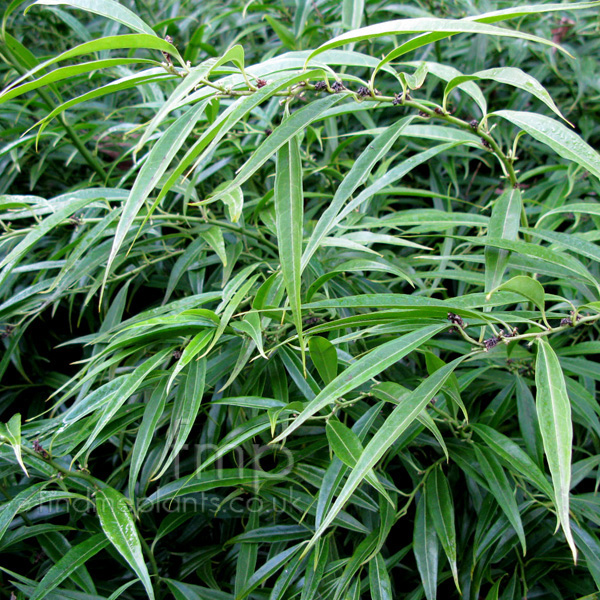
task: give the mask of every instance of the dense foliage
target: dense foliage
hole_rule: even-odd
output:
[[[487,598],[491,600],[595,598],[600,586],[600,409],[597,400],[600,304],[600,156],[594,149],[600,142],[600,2],[524,5],[496,0],[414,0],[406,5],[382,0],[302,0],[266,3],[201,1],[14,0],[5,6],[0,35],[0,333],[0,598],[263,600]]]

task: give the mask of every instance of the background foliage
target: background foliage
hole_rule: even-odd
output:
[[[114,2],[110,0],[14,0],[5,7],[1,28],[0,177],[0,412],[0,594],[5,598],[379,599],[396,598],[593,598],[600,585],[600,412],[595,395],[598,369],[600,168],[598,2],[525,7],[495,0],[394,2],[365,0],[273,2]]]

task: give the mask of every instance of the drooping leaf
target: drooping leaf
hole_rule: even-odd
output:
[[[571,408],[560,363],[553,349],[545,338],[541,338],[538,343],[538,351],[536,363],[536,406],[546,457],[551,473],[558,519],[572,552],[574,561],[577,561],[577,550],[571,533],[569,513],[572,445],[573,433],[571,417]]]
[[[449,484],[441,468],[435,468],[428,476],[425,484],[424,493],[428,516],[432,521],[435,530],[450,564],[451,569],[456,587],[460,591],[460,587],[458,579],[456,530],[455,523],[455,514],[451,492]]]
[[[563,124],[549,117],[537,113],[506,110],[500,110],[491,114],[504,118],[526,132],[537,140],[545,144],[562,157],[578,164],[600,179],[600,155],[578,135]]]
[[[304,347],[301,306],[301,266],[303,223],[303,212],[302,167],[298,137],[291,137],[287,143],[280,147],[277,157],[277,168],[275,186],[275,205],[278,248],[282,274],[290,305],[304,364]]]
[[[150,577],[142,552],[141,545],[136,527],[125,497],[113,488],[107,487],[97,491],[96,497],[96,506],[101,527],[105,536],[126,561],[141,581],[150,599],[154,600],[155,596]]]
[[[427,600],[436,600],[437,596],[438,580],[438,554],[439,552],[437,535],[431,518],[427,511],[426,506],[425,496],[422,495],[416,505],[416,511],[413,538],[413,550],[417,564],[423,587]]]

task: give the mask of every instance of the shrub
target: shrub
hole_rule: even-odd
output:
[[[598,234],[600,157],[593,147],[598,142],[597,13],[600,2],[504,7],[487,2],[388,4],[355,0],[260,4],[222,3],[119,4],[113,0],[37,0],[23,12],[23,0],[13,0],[5,10],[1,33],[5,90],[1,93],[0,316],[4,353],[0,359],[1,588],[6,598],[349,599],[428,598],[591,598],[600,585],[599,416],[595,395],[600,307]]]

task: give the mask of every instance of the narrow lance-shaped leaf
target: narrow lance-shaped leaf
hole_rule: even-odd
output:
[[[86,197],[79,198],[67,203],[45,219],[35,227],[25,237],[13,250],[4,257],[0,263],[0,268],[10,264],[19,260],[41,239],[54,228],[74,213],[93,201],[93,198]]]
[[[449,484],[441,468],[437,467],[431,472],[427,478],[424,489],[425,500],[428,514],[432,521],[436,532],[448,559],[456,586],[460,593],[460,587],[458,579],[456,537],[454,508]]]
[[[314,398],[288,428],[270,443],[278,443],[299,427],[308,419],[329,404],[378,374],[423,344],[433,336],[447,328],[447,325],[432,325],[418,330],[381,345],[351,365],[341,373]]]
[[[15,413],[6,424],[0,423],[0,435],[3,435],[11,446],[15,455],[17,461],[26,476],[29,477],[29,474],[22,460],[21,445],[21,414]]]
[[[154,202],[159,203],[195,160],[197,163],[207,157],[233,126],[262,103],[275,94],[299,82],[321,73],[321,68],[298,74],[287,75],[232,103],[196,141],[172,170]],[[283,123],[266,139],[245,164],[231,184],[220,193],[212,197],[213,201],[219,200],[221,195],[229,192],[229,187],[234,188],[240,186],[293,135],[312,120],[304,110],[310,108],[309,115],[319,114],[341,99],[341,95],[333,95],[323,99],[330,102],[321,105],[319,100],[291,115],[299,121],[297,130],[291,132]],[[204,92],[198,99],[214,98],[214,90]]]
[[[514,491],[510,485],[507,477],[499,461],[493,452],[487,448],[474,445],[475,451],[482,473],[488,484],[491,492],[500,507],[507,517],[517,534],[523,550],[524,555],[526,551],[526,546],[525,535],[517,503],[514,495]]]
[[[429,32],[442,33],[444,38],[460,33],[474,33],[505,37],[513,37],[552,46],[559,49],[560,46],[548,40],[537,36],[473,21],[445,19],[424,17],[410,19],[394,20],[365,27],[340,35],[321,45],[308,56],[307,63],[313,58],[328,50],[347,44],[383,36],[388,36]],[[388,56],[386,62],[394,59]],[[385,63],[381,62],[378,68],[382,67]]]
[[[543,286],[536,280],[528,276],[523,276],[519,275],[512,278],[489,292],[486,297],[488,299],[497,291],[508,291],[516,293],[522,296],[534,304],[540,311],[545,316],[545,292]]]
[[[417,564],[423,587],[427,600],[436,600],[437,596],[438,568],[439,549],[438,544],[438,540],[432,520],[426,509],[425,500],[423,494],[417,503],[413,539],[413,550]]]
[[[246,181],[274,154],[295,136],[306,128],[332,106],[341,100],[343,94],[333,94],[309,104],[293,113],[282,122],[264,142],[260,145],[249,159],[243,166],[235,178],[230,184],[231,188],[240,186]],[[215,201],[230,190],[227,188],[213,197]],[[267,86],[261,89],[265,90]]]
[[[444,92],[444,99],[455,88],[468,81],[474,81],[483,79],[487,79],[513,86],[528,92],[533,95],[546,105],[558,116],[570,124],[564,117],[556,105],[548,92],[537,79],[518,68],[512,67],[499,67],[476,72],[471,75],[461,75],[454,78],[448,82]]]
[[[104,276],[103,286],[105,285],[113,263],[134,220],[144,203],[170,164],[175,155],[185,142],[197,121],[203,114],[208,100],[198,104],[178,118],[165,132],[151,150],[134,183],[128,198],[124,204],[114,237]]]
[[[372,600],[392,600],[393,597],[391,581],[383,558],[379,552],[369,563],[369,586]]]
[[[343,488],[304,551],[305,555],[331,524],[368,473],[397,439],[416,419],[421,412],[440,389],[454,370],[468,355],[464,355],[443,366],[427,378],[397,406],[379,429],[365,448],[355,467],[351,472]]]
[[[558,121],[538,113],[507,110],[501,110],[493,113],[489,116],[498,116],[507,120],[526,132],[534,138],[549,147],[562,157],[578,164],[600,179],[600,154],[588,144],[577,134]]]
[[[206,374],[206,358],[200,360],[192,361],[187,369],[187,376],[178,391],[173,409],[170,426],[167,435],[165,450],[157,464],[161,464],[166,454],[170,450],[168,458],[164,462],[158,473],[152,476],[152,481],[160,478],[175,459],[183,447],[195,423],[203,397]]]
[[[540,469],[526,453],[514,442],[503,434],[492,428],[483,424],[473,424],[473,428],[485,443],[494,451],[496,455],[503,459],[508,467],[522,476],[527,481],[531,483],[551,499],[553,491],[552,487]]]
[[[65,67],[61,67],[53,70],[39,78],[3,92],[0,100],[4,102],[41,87],[79,75],[113,67],[138,63],[145,64],[159,65],[156,60],[140,58],[109,58],[107,59],[90,61]]]
[[[171,94],[168,99],[159,109],[151,121],[146,127],[144,132],[134,148],[134,155],[141,149],[150,138],[160,124],[171,111],[183,104],[189,94],[204,80],[210,75],[211,71],[215,69],[229,61],[243,64],[244,58],[243,46],[236,45],[231,48],[222,56],[218,59],[211,58],[192,68],[183,80]]]
[[[335,347],[327,338],[320,336],[311,336],[308,342],[310,356],[320,376],[325,384],[330,383],[337,376],[338,364],[338,359]]]
[[[342,22],[344,29],[350,30],[354,30],[360,27],[363,17],[365,0],[342,0]]]
[[[354,468],[363,451],[363,447],[361,442],[356,433],[337,420],[331,420],[327,422],[326,433],[329,444],[335,455],[347,466]],[[372,470],[365,475],[366,481],[376,489],[386,500],[390,505],[395,506],[389,495],[383,487]]]
[[[489,24],[523,16],[565,10],[565,4],[556,4],[542,5],[538,4],[531,6],[521,6],[498,10],[487,13],[465,17],[463,21]],[[454,34],[442,31],[429,29],[427,33],[422,34],[400,45],[383,58],[373,71],[372,83],[378,71],[390,62],[409,52],[449,37]],[[599,2],[582,2],[568,5],[570,9],[583,9],[598,6]],[[553,45],[567,54],[566,50],[546,40],[536,38],[537,42]]]
[[[141,545],[135,525],[125,497],[113,488],[108,487],[97,491],[96,504],[98,515],[102,529],[107,538],[135,572],[144,586],[150,600],[155,600],[154,592],[146,564],[143,557]]]
[[[301,294],[301,266],[303,223],[302,165],[298,138],[294,136],[280,148],[277,158],[277,167],[275,185],[275,204],[278,247],[281,268],[302,355],[303,365],[305,365],[305,353],[302,329]]]
[[[142,383],[165,358],[170,353],[170,349],[165,349],[160,352],[137,367],[123,382],[111,397],[101,414],[92,432],[87,438],[86,442],[73,458],[73,462],[91,447],[104,427],[108,425],[112,418],[118,410],[137,389]]]
[[[134,34],[110,36],[87,42],[74,47],[38,65],[14,81],[3,90],[2,94],[12,88],[31,77],[36,73],[43,70],[51,65],[74,57],[106,50],[139,48],[152,49],[169,53],[178,56],[178,52],[174,46],[168,42],[158,37],[153,33],[152,35],[146,34]],[[2,100],[2,95],[0,95],[0,103]]]
[[[136,437],[131,456],[131,464],[129,472],[129,497],[134,500],[135,494],[134,495],[136,481],[145,459],[156,430],[158,422],[163,412],[167,400],[166,384],[163,382],[155,388],[145,408],[143,419]]]
[[[518,235],[522,206],[522,199],[520,190],[511,187],[503,192],[501,196],[495,201],[488,227],[488,237],[501,239],[516,240]],[[485,247],[485,289],[488,293],[500,284],[509,259],[509,251],[491,247]]]
[[[30,596],[30,600],[40,600],[46,596],[62,582],[70,576],[81,566],[110,543],[104,534],[96,534],[85,541],[73,547],[54,565],[49,569],[35,589],[34,593]]]
[[[577,558],[577,550],[571,533],[569,517],[569,495],[571,475],[571,458],[573,434],[571,416],[571,408],[561,367],[557,356],[547,340],[542,337],[538,343],[538,351],[536,363],[536,406],[545,453],[552,478],[558,519],[576,562]]]
[[[365,182],[377,162],[381,160],[389,151],[393,144],[401,134],[404,129],[415,118],[411,116],[404,118],[387,128],[372,141],[356,160],[338,187],[331,202],[319,219],[308,242],[302,258],[302,269],[304,269],[334,223],[334,219],[338,216],[344,204],[356,189]]]
[[[300,600],[311,600],[318,597],[317,592],[327,565],[329,556],[329,543],[326,542],[321,545],[317,545],[313,551],[312,555],[308,557],[308,560],[305,579],[305,584],[302,590],[302,594]]]
[[[37,0],[26,9],[26,13],[32,6],[41,5],[51,6],[62,5],[66,5],[93,13],[110,19],[120,23],[139,33],[145,33],[150,35],[157,36],[156,32],[133,12],[115,0]]]

